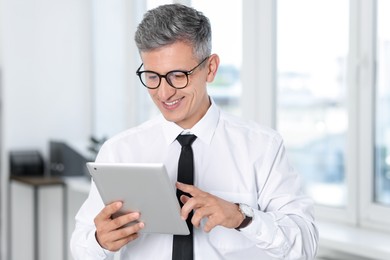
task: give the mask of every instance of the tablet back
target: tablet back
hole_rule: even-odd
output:
[[[190,234],[185,221],[180,218],[180,207],[175,192],[175,188],[170,180],[163,164],[149,164],[95,163],[89,162],[87,167],[95,183],[105,205],[109,204],[115,201],[121,201],[124,203],[122,208],[118,214],[113,217],[127,213],[137,211],[141,213],[140,220],[145,223],[145,227],[139,233],[160,233],[184,235]]]

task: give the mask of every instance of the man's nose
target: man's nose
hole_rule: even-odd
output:
[[[159,88],[158,88],[160,100],[167,100],[176,93],[176,89],[171,86],[167,81],[166,78],[161,78],[161,80]]]

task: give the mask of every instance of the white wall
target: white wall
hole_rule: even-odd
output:
[[[89,2],[74,0],[37,0],[33,1],[21,0],[3,0],[3,27],[3,105],[5,148],[24,148],[32,147],[45,148],[47,137],[62,137],[74,139],[86,137],[90,131],[90,106],[89,97],[91,90],[90,76],[91,64]]]
[[[1,7],[0,12],[0,69],[2,76],[1,105],[0,118],[2,126],[1,133],[1,212],[1,259],[7,259],[7,246],[8,235],[6,231],[8,211],[6,207],[8,183],[8,154],[10,150],[21,149],[40,149],[47,157],[48,139],[60,139],[85,142],[91,133],[91,60],[90,1],[70,0],[0,0]]]
[[[136,28],[142,17],[146,8],[146,1],[111,0],[109,1],[92,1],[93,58],[94,62],[93,73],[94,96],[93,111],[93,134],[98,138],[109,137],[137,124],[141,121],[144,121],[150,109],[141,105],[148,101],[149,107],[152,104],[145,88],[140,83],[138,78],[135,73],[141,61],[134,40],[134,36]]]

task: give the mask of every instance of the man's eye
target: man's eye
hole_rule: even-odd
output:
[[[173,72],[175,73],[171,73],[170,76],[171,79],[177,81],[183,80],[187,77],[186,76],[184,73],[180,72]]]
[[[153,81],[158,80],[159,77],[155,74],[148,74],[147,73],[146,78],[148,81]]]
[[[177,80],[180,80],[185,78],[185,76],[182,72],[181,74],[176,74],[174,75]]]

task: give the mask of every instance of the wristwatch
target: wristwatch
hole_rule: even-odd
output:
[[[251,222],[253,218],[254,214],[253,209],[248,205],[241,203],[235,203],[238,207],[239,211],[243,214],[244,218],[244,219],[241,224],[237,227],[235,229],[239,231],[244,228],[248,226]]]

